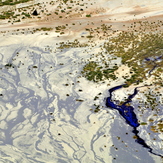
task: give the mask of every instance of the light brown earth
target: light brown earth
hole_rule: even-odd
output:
[[[162,6],[155,6],[141,7],[137,5],[132,7],[133,8],[128,9],[125,7],[119,6],[121,7],[116,7],[113,9],[103,8],[99,8],[98,10],[97,3],[95,6],[91,7],[84,12],[77,14],[72,11],[71,15],[63,15],[63,18],[59,19],[57,15],[53,14],[49,16],[45,16],[45,14],[43,20],[38,20],[34,18],[26,20],[26,22],[16,23],[12,24],[7,23],[3,24],[0,20],[0,31],[7,31],[21,29],[33,28],[48,27],[56,27],[56,26],[68,24],[70,30],[74,32],[80,32],[89,27],[90,28],[95,28],[101,25],[102,24],[112,25],[112,29],[115,30],[128,30],[128,25],[129,27],[131,23],[135,22],[148,20],[149,22],[152,21],[163,21],[163,19]],[[91,13],[91,17],[88,18],[84,15]],[[75,23],[75,25],[71,24]]]

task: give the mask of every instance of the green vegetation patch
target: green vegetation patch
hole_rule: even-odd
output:
[[[54,29],[52,28],[48,27],[50,28],[45,27],[41,27],[43,28],[40,28],[40,30],[45,31],[50,31]]]
[[[163,123],[161,122],[159,123],[158,124],[158,130],[161,132],[163,132]]]
[[[100,105],[97,105],[95,109],[94,110],[95,114],[96,113],[100,111]]]
[[[156,133],[161,132],[163,132],[163,121],[161,119],[156,126],[149,126],[152,128],[150,130]]]
[[[0,6],[9,5],[15,5],[20,3],[24,3],[29,1],[33,1],[31,0],[20,0],[16,1],[12,0],[8,0],[4,1],[0,0]]]
[[[163,65],[163,59],[157,59],[157,58],[162,56],[163,50],[163,34],[162,32],[158,33],[148,33],[142,32],[138,33],[134,32],[120,32],[117,36],[109,38],[109,42],[105,43],[104,47],[108,52],[109,53],[122,58],[122,63],[127,65],[132,68],[133,75],[132,73],[131,78],[126,79],[126,81],[129,85],[135,82],[139,83],[143,81],[143,79],[146,79],[150,72],[157,77],[158,77],[158,73],[161,73]],[[153,70],[156,70],[157,73],[153,73]]]
[[[9,11],[5,11],[7,12],[2,12],[4,13],[0,14],[0,19],[7,19],[13,17],[14,13],[15,12]]]
[[[91,61],[87,63],[83,68],[82,75],[83,73],[83,75],[87,80],[96,82],[103,81],[105,79],[111,79],[115,80],[117,78],[115,74],[114,75],[114,71],[118,69],[118,66],[114,66],[113,68],[104,68],[100,66],[99,65],[99,64],[93,61]]]
[[[85,16],[87,17],[91,17],[91,15],[89,14],[87,15]]]
[[[57,48],[59,49],[72,48],[85,47],[89,45],[85,43],[80,43],[76,38],[74,41],[70,42],[60,42],[60,46]],[[60,34],[62,34],[61,32]]]
[[[31,15],[26,13],[22,12],[22,16],[23,15],[29,18],[30,16],[31,18]]]
[[[70,0],[63,0],[64,3],[66,3]]]
[[[141,122],[140,125],[147,125],[147,123],[145,122]]]
[[[155,84],[162,85],[162,78],[160,77],[163,69],[163,33],[157,29],[160,25],[158,20],[158,24],[154,22],[148,23],[150,22],[134,22],[134,26],[132,23],[132,30],[127,31],[116,32],[118,31],[113,31],[114,36],[110,35],[111,34],[107,35],[107,40],[102,47],[106,50],[105,53],[105,57],[106,59],[108,54],[108,61],[110,56],[113,56],[113,58],[121,58],[122,64],[127,65],[130,69],[130,75],[122,76],[125,80],[127,85],[126,86],[133,84],[138,84],[142,82],[152,75],[156,78]],[[94,81],[99,81],[110,78],[114,80],[116,79],[115,72],[118,68],[109,68],[104,64],[101,68],[98,63],[91,62],[87,63],[83,68],[82,74],[89,80]],[[108,34],[111,30],[111,26],[103,24],[98,28],[93,30],[92,28],[86,28],[85,30],[89,32],[89,36],[85,36],[90,39],[93,38],[96,32],[100,32],[99,30],[105,34]],[[135,30],[135,29],[138,23],[139,30]],[[93,66],[93,70],[89,67]],[[107,63],[107,58],[106,61]]]

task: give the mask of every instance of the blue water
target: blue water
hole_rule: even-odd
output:
[[[112,100],[112,93],[116,90],[122,88],[125,84],[121,85],[120,85],[112,88],[108,90],[110,95],[111,96],[107,97],[106,102],[106,106],[110,108],[116,109],[119,113],[126,121],[126,123],[130,125],[132,128],[133,126],[133,131],[132,131],[135,135],[136,139],[134,140],[139,144],[143,146],[143,147],[148,149],[149,152],[153,154],[158,156],[163,157],[162,155],[154,153],[152,150],[152,148],[146,144],[144,140],[138,135],[139,132],[137,128],[140,124],[139,125],[138,120],[136,114],[134,112],[134,107],[128,105],[128,103],[132,102],[132,98],[134,98],[134,97],[138,92],[138,88],[137,86],[134,90],[134,93],[128,96],[128,99],[123,104],[119,105],[115,104]]]

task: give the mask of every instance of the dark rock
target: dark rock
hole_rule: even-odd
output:
[[[32,15],[37,16],[38,14],[37,10],[34,10],[33,14],[32,12]]]

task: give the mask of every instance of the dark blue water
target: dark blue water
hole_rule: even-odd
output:
[[[140,137],[138,134],[139,132],[137,128],[140,124],[139,125],[138,120],[136,114],[134,112],[134,107],[128,105],[128,103],[132,102],[132,98],[134,98],[134,97],[138,92],[138,88],[137,86],[134,90],[134,93],[128,96],[128,99],[123,104],[119,105],[115,104],[112,100],[112,93],[116,90],[121,88],[126,84],[122,84],[124,85],[121,85],[114,87],[110,89],[109,88],[109,92],[110,96],[108,98],[107,96],[106,102],[106,106],[110,108],[116,109],[119,113],[126,121],[126,123],[130,125],[132,128],[133,126],[133,131],[132,131],[135,135],[136,139],[134,140],[139,144],[143,146],[143,147],[148,149],[149,152],[153,154],[158,156],[163,157],[162,155],[154,153],[151,147],[147,145],[145,141],[141,138]]]

